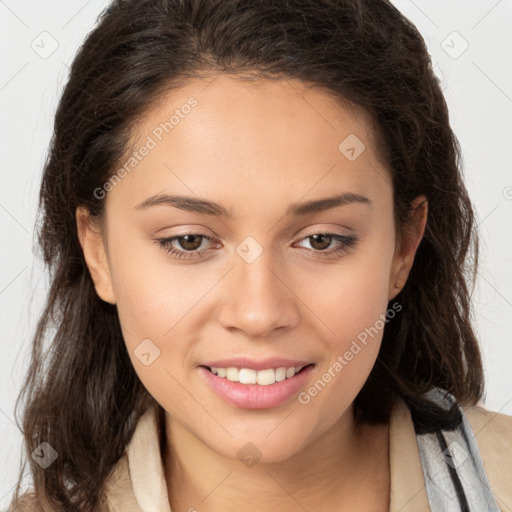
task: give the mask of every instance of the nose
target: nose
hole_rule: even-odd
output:
[[[293,284],[287,273],[277,268],[271,257],[270,251],[264,251],[253,263],[248,263],[241,258],[235,261],[235,266],[226,278],[225,296],[223,298],[218,317],[219,323],[226,329],[232,331],[242,331],[248,338],[265,338],[271,335],[274,330],[285,331],[297,326],[299,319],[298,299],[293,290]]]

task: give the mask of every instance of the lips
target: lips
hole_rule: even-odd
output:
[[[257,361],[244,358],[209,361],[207,365],[199,365],[199,374],[206,384],[220,397],[226,402],[239,408],[248,409],[264,409],[278,407],[287,403],[306,385],[310,375],[315,367],[314,363],[288,359],[277,358]],[[223,377],[213,372],[212,368],[216,370],[229,370],[232,375],[238,375],[240,369],[258,374],[257,383],[253,383],[254,377],[247,383],[229,380],[227,375]],[[268,375],[263,375],[263,380],[260,380],[260,374],[277,373],[284,367],[294,370],[283,380],[268,380]],[[295,374],[295,368],[301,369]],[[244,376],[243,380],[247,381]]]

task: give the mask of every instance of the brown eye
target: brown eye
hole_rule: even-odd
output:
[[[333,257],[340,255],[348,251],[348,249],[354,246],[358,240],[358,237],[331,233],[315,233],[302,239],[299,244],[307,241],[311,248],[305,248],[313,253],[317,253],[319,257],[325,257],[323,258]],[[334,248],[330,247],[334,242]]]
[[[333,236],[328,234],[316,234],[309,237],[308,238],[312,240],[311,245],[315,250],[324,250],[330,246],[332,239],[333,241]]]
[[[193,235],[187,235],[180,237],[175,238],[178,242],[181,248],[188,251],[193,251],[197,250],[201,246],[202,240],[204,237],[200,235],[196,235],[192,234]],[[181,241],[185,239],[185,242]]]
[[[206,235],[190,233],[184,235],[158,239],[156,241],[164,250],[179,259],[196,259],[201,256],[203,252],[209,252],[208,249],[202,250],[198,249],[202,246],[203,241],[210,241],[213,239]]]

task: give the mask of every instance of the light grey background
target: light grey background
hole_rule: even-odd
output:
[[[42,305],[48,281],[32,251],[35,214],[41,171],[50,138],[54,112],[72,60],[78,47],[94,24],[97,16],[108,3],[104,0],[23,0],[0,0],[0,131],[0,220],[1,240],[0,263],[0,347],[0,508],[7,508],[19,465],[21,436],[14,422],[13,406],[29,359],[30,339]],[[443,85],[450,112],[452,126],[462,145],[467,186],[476,208],[482,245],[480,275],[474,297],[476,324],[481,343],[487,380],[485,405],[488,409],[512,414],[512,339],[508,322],[512,315],[512,64],[512,5],[510,0],[447,0],[440,2],[421,0],[394,0],[394,4],[416,25],[425,38]]]

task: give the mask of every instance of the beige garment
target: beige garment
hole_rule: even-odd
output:
[[[157,428],[157,409],[151,408],[141,417],[131,441],[107,483],[107,493],[112,512],[171,512],[167,495],[167,490]],[[414,428],[409,410],[403,401],[399,401],[392,412],[389,431],[391,488],[390,499],[390,512],[430,512]],[[474,432],[488,478],[497,502],[503,512],[512,512],[512,416],[496,413],[477,406],[462,407]]]

